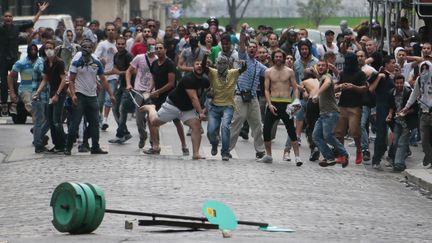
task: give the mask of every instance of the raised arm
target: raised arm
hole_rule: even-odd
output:
[[[33,17],[32,22],[35,23],[39,20],[40,17],[43,13],[48,7],[49,6],[49,2],[45,2],[41,3],[38,3],[38,9],[39,9],[35,16]]]

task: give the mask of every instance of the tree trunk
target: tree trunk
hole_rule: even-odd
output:
[[[230,17],[230,21],[229,22],[231,26],[235,29],[237,29],[237,21],[238,23],[237,15],[237,11],[236,7],[237,5],[237,1],[235,0],[227,0],[228,12]]]

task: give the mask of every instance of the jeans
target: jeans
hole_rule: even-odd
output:
[[[83,116],[84,115],[88,123],[88,127],[87,128],[92,139],[92,149],[99,149],[99,111],[98,113],[99,107],[97,97],[92,97],[86,96],[80,93],[76,93],[78,101],[77,106],[73,105],[73,120],[69,129],[66,146],[67,151],[71,149],[76,138],[77,138],[78,128]]]
[[[49,104],[48,107],[48,115],[47,113],[51,133],[52,141],[56,149],[64,149],[65,143],[65,135],[63,127],[63,109],[66,96],[62,93],[58,98],[58,102],[55,104]]]
[[[136,118],[136,123],[139,134],[141,140],[145,139],[147,137],[146,126],[147,122],[146,117],[147,113],[145,112],[140,112],[139,109],[136,109],[136,114],[135,112]],[[136,101],[140,106],[143,101],[143,99],[140,95],[136,94],[135,93],[134,97]]]
[[[388,114],[388,108],[386,104],[380,104],[378,103],[376,107],[376,138],[374,144],[374,154],[372,160],[372,164],[380,164],[381,159],[387,150],[387,135],[388,131],[387,127],[386,118]]]
[[[334,130],[336,126],[337,122],[339,118],[339,112],[331,112],[329,113],[322,113],[315,124],[315,126],[312,135],[314,141],[319,150],[326,160],[335,160],[335,155],[340,155],[349,156],[346,150],[344,147],[336,137],[334,133]],[[335,153],[331,150],[328,144],[332,145],[334,147]]]
[[[207,136],[211,144],[214,146],[218,144],[218,132],[220,127],[222,143],[221,154],[223,156],[229,156],[230,136],[230,129],[231,123],[233,116],[234,111],[233,107],[229,106],[219,106],[209,105],[208,115],[208,119]]]
[[[421,135],[423,152],[425,153],[424,162],[428,163],[426,164],[431,164],[432,162],[432,114],[428,113],[430,114],[423,114],[421,115],[420,124]]]
[[[33,136],[33,143],[36,148],[44,147],[45,146],[43,143],[43,138],[48,131],[49,129],[49,124],[46,114],[47,116],[47,110],[48,106],[47,102],[38,100],[32,102],[32,109],[34,113],[35,121],[34,119]]]
[[[405,157],[408,150],[410,134],[410,132],[409,128],[405,127],[404,127],[398,123],[396,123],[395,122],[393,132],[394,130],[394,137],[393,146],[396,151],[395,150],[394,163],[394,167],[400,169],[404,169],[406,168],[405,163]]]
[[[116,134],[116,137],[120,138],[127,134],[131,134],[130,133],[127,128],[126,121],[127,123],[127,115],[129,112],[133,112],[135,107],[128,92],[124,89],[122,88],[123,89],[118,89],[116,92],[116,101],[117,101],[113,109],[113,113],[118,126]]]
[[[369,127],[369,119],[371,111],[370,107],[366,106],[364,106],[362,107],[361,126],[361,147],[362,151],[368,151],[369,149],[369,135],[368,131]]]
[[[1,104],[6,104],[8,99],[8,88],[7,79],[8,71],[11,70],[16,60],[6,60],[5,58],[1,58],[0,61],[0,92]]]
[[[102,92],[104,95],[104,106],[108,107],[112,107],[113,106],[108,91],[104,90]],[[115,94],[117,89],[118,81],[117,79],[112,79],[107,81],[113,94]]]

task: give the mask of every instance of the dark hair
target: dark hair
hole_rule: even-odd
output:
[[[112,22],[106,22],[105,24],[105,28],[106,28],[111,25],[112,26],[115,28],[116,28],[116,25]]]
[[[358,62],[357,57],[354,53],[347,53],[345,56],[345,61],[343,71],[343,73],[348,74],[353,74],[360,70],[358,66]]]
[[[399,74],[395,76],[393,80],[395,81],[401,79],[405,81],[405,77],[401,74]]]
[[[207,35],[210,34],[212,37],[212,46],[216,46],[218,44],[217,39],[215,35],[209,32],[202,32],[198,38],[199,38],[200,42],[200,44],[204,46],[205,44],[205,40]]]
[[[231,38],[230,34],[226,33],[224,34],[223,34],[221,38],[221,42],[225,40],[226,41],[230,42],[231,44]]]
[[[116,39],[116,41],[119,40],[124,40],[126,43],[126,38],[122,36],[118,36]]]
[[[327,61],[329,58],[336,57],[336,54],[335,53],[331,51],[327,51],[327,53],[326,51],[323,57],[323,61]]]
[[[388,64],[392,61],[390,60],[394,60],[395,58],[393,56],[387,55],[383,57],[383,65]]]
[[[283,60],[285,60],[287,55],[286,54],[283,50],[279,49],[276,49],[271,55],[272,61],[274,61],[274,58],[276,53],[282,53],[283,57]]]

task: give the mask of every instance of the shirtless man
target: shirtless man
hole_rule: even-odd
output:
[[[312,101],[312,97],[318,93],[319,88],[320,84],[318,79],[316,79],[314,74],[312,70],[306,69],[304,72],[304,76],[302,82],[300,83],[300,87],[303,91],[304,96],[306,101],[306,110],[305,108],[306,114],[305,118],[306,128],[306,134],[311,152],[309,159],[309,161],[315,161],[319,159],[320,153],[314,142],[312,138],[312,134],[314,129],[315,124],[319,117],[319,108],[318,103]]]
[[[286,54],[281,50],[277,50],[272,53],[272,58],[274,66],[265,71],[265,95],[268,106],[265,115],[263,132],[266,152],[266,155],[259,162],[270,163],[273,161],[271,147],[271,128],[276,120],[281,119],[284,123],[291,141],[295,156],[296,165],[300,166],[303,164],[299,156],[299,146],[297,142],[297,136],[295,131],[293,118],[286,111],[288,105],[293,102],[290,92],[291,88],[294,92],[294,98],[298,100],[299,96],[299,93],[293,70],[285,66]]]

